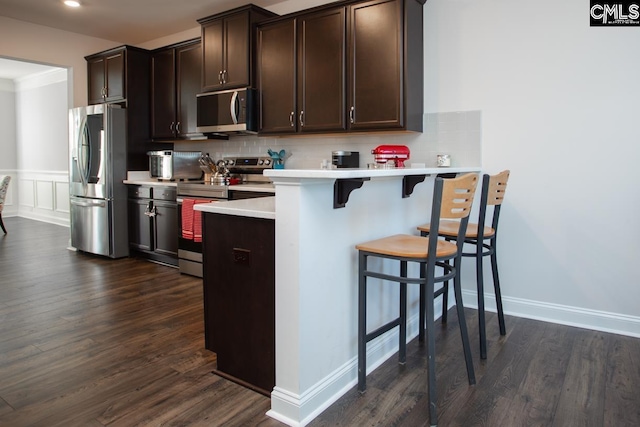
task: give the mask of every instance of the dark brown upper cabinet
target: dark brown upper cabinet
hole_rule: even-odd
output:
[[[199,38],[153,51],[151,63],[151,131],[153,139],[165,139],[186,138],[196,135],[196,94],[200,92],[202,51]]]
[[[148,170],[148,157],[145,153],[154,147],[149,146],[150,130],[150,52],[144,49],[124,45],[84,57],[87,62],[88,104],[111,103],[118,103],[127,108],[127,170]]]
[[[298,132],[326,133],[352,131],[399,130],[422,131],[423,111],[423,55],[422,2],[415,0],[374,0],[370,1],[345,1],[281,17],[258,25],[257,63],[257,85],[260,96],[260,115],[259,132],[265,134],[284,134]]]
[[[258,31],[257,84],[260,95],[260,109],[259,132],[279,134],[301,132],[333,132],[346,130],[345,99],[346,71],[346,8],[339,7],[307,14],[259,26]]]
[[[253,84],[254,32],[254,24],[277,15],[253,5],[247,5],[227,12],[200,19],[202,39],[202,92],[251,86]]]
[[[422,4],[415,0],[375,0],[352,5],[349,10],[349,56],[348,113],[350,130],[401,129],[422,131],[423,99],[423,49]]]
[[[88,66],[88,98],[89,104],[97,104],[107,102],[115,102],[124,100],[126,98],[125,83],[125,72],[126,50],[123,46],[111,51],[86,58]]]

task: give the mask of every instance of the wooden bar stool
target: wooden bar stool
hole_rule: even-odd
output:
[[[436,401],[434,302],[434,284],[453,279],[464,352],[469,384],[475,384],[475,376],[462,302],[459,274],[463,241],[478,180],[477,174],[467,174],[457,178],[444,180],[436,177],[435,182],[431,218],[431,224],[437,227],[440,222],[440,218],[457,219],[459,240],[458,244],[438,238],[437,234],[424,237],[413,235],[396,235],[356,245],[359,255],[358,308],[358,390],[363,393],[366,388],[366,343],[398,326],[399,330],[399,362],[404,365],[406,357],[407,283],[416,283],[420,285],[420,311],[419,340],[424,342],[425,332],[425,317],[427,343],[429,410],[431,426],[437,424]],[[400,300],[399,307],[399,317],[368,333],[366,329],[367,306],[366,308],[367,277],[371,277],[399,283]],[[367,270],[368,257],[374,257],[400,261],[400,275],[395,275]],[[420,277],[407,277],[407,262],[419,263]],[[442,275],[436,275],[436,268],[442,269]]]
[[[476,261],[480,347],[481,358],[485,360],[487,356],[486,341],[485,310],[484,299],[483,264],[484,256],[490,256],[497,309],[500,334],[505,336],[506,332],[497,265],[496,243],[500,210],[506,189],[510,171],[506,170],[492,176],[485,174],[483,178],[478,223],[469,223],[464,238],[464,243],[475,245],[475,250],[471,252],[463,252],[462,257],[474,257]],[[438,234],[450,241],[460,241],[457,231],[459,225],[454,221],[441,221],[438,228]],[[444,282],[443,290],[443,305],[442,322],[446,324],[447,316],[448,294],[448,282]],[[428,236],[431,230],[430,223],[418,227],[422,236]],[[493,214],[490,226],[485,226],[488,206],[493,206]]]

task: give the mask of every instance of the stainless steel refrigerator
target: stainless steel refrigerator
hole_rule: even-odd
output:
[[[99,104],[90,106],[71,109],[69,113],[70,155],[69,171],[70,175],[70,213],[71,245],[78,250],[114,258],[129,256],[127,217],[127,189],[123,182],[126,178],[126,158],[127,148],[126,125],[126,109],[111,104]]]

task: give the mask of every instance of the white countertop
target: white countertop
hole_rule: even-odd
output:
[[[248,217],[270,219],[275,219],[275,197],[259,197],[261,198],[246,199],[198,204],[194,205],[194,210],[210,213],[226,214],[230,215]]]
[[[229,191],[244,191],[259,192],[270,193],[275,194],[275,188],[274,184],[270,183],[247,183],[240,185],[232,185],[228,186]]]
[[[455,173],[478,172],[482,169],[479,166],[475,167],[457,167],[409,168],[365,169],[361,168],[355,169],[348,168],[332,169],[269,169],[264,171],[264,175],[273,180],[290,178],[327,179],[371,178],[393,177],[411,175],[432,175],[444,173]]]

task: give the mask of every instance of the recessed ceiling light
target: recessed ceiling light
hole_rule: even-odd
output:
[[[78,7],[80,6],[80,2],[79,1],[69,0],[65,0],[64,3],[66,5],[70,7]]]

